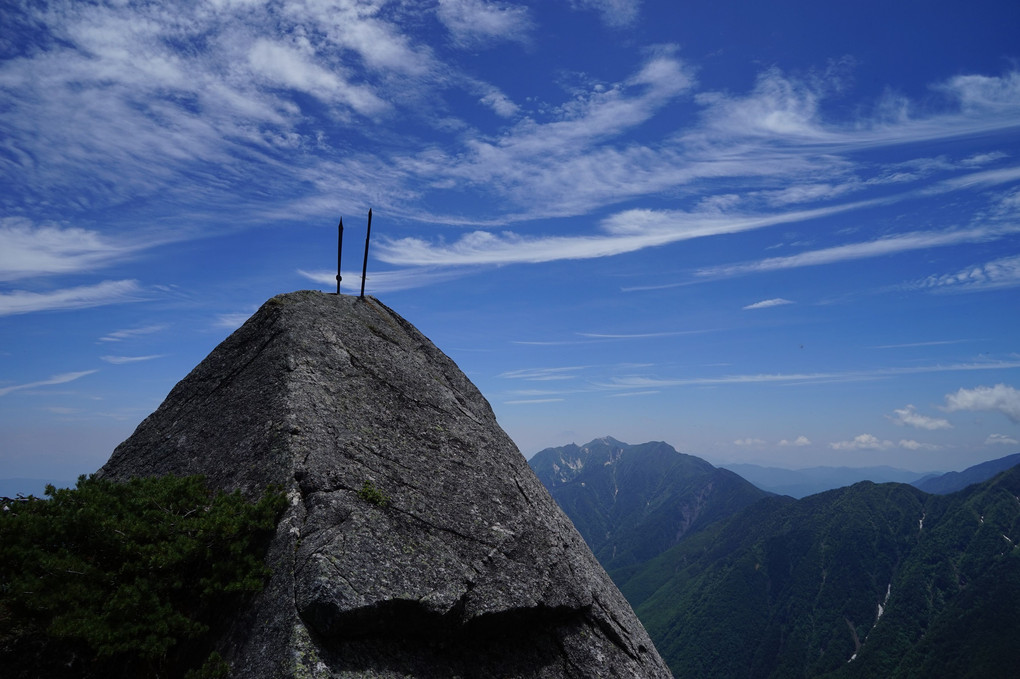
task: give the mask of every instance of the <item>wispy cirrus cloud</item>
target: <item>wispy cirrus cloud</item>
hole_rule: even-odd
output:
[[[6,153],[0,156],[0,172],[20,180],[23,193],[64,205],[69,195],[97,206],[162,191],[161,200],[189,200],[198,192],[234,207],[246,197],[253,175],[261,186],[293,184],[315,158],[296,152],[306,143],[321,151],[326,140],[320,123],[297,130],[308,118],[308,97],[325,105],[333,126],[358,116],[378,116],[415,89],[413,81],[441,78],[430,48],[414,44],[401,28],[381,17],[382,2],[359,3],[290,3],[276,10],[250,3],[222,3],[201,7],[127,4],[51,7],[14,16],[27,24],[10,26],[13,49],[20,50],[25,58],[6,60],[0,67],[0,80],[10,103],[0,115]],[[216,181],[199,185],[192,180],[207,173],[206,163],[216,167]],[[279,152],[291,152],[289,168],[280,163]]]
[[[866,204],[854,204],[768,215],[726,215],[715,212],[691,212],[676,210],[658,210],[636,209],[624,211],[603,220],[601,235],[526,237],[507,231],[497,234],[486,231],[477,231],[466,234],[453,243],[431,243],[419,238],[384,240],[378,246],[379,258],[391,264],[452,266],[547,262],[568,259],[588,259],[612,256],[696,238],[735,233],[822,217],[859,208]]]
[[[993,289],[1010,288],[1020,286],[1020,255],[1000,258],[986,263],[973,265],[950,274],[933,275],[914,283],[912,287],[939,292],[977,292]]]
[[[833,204],[877,184],[910,184],[920,173],[860,162],[852,156],[859,151],[1019,127],[1020,75],[956,77],[934,86],[946,101],[922,114],[863,113],[852,120],[828,118],[824,102],[841,88],[840,63],[823,73],[800,78],[769,68],[746,93],[699,91],[694,66],[679,57],[676,45],[651,45],[629,76],[572,89],[560,102],[542,101],[524,111],[497,86],[469,75],[399,20],[401,14],[418,26],[444,26],[462,41],[523,40],[532,14],[523,4],[454,0],[395,13],[381,0],[354,3],[291,3],[272,9],[257,3],[219,3],[201,8],[123,4],[27,13],[32,28],[17,46],[25,56],[0,64],[0,80],[12,104],[0,113],[0,173],[12,178],[18,192],[60,206],[72,192],[76,201],[106,206],[158,194],[161,200],[211,206],[253,219],[333,212],[339,203],[391,197],[393,215],[432,225],[502,225],[550,217],[592,215],[604,207],[642,199],[736,196],[736,203],[680,210],[630,209],[604,219],[587,233],[535,235],[492,228],[447,241],[428,235],[382,241],[378,251],[391,265],[449,267],[607,257],[684,241],[813,219],[863,207],[868,201]],[[767,261],[768,266],[803,266],[877,255],[885,243],[849,245],[791,259]],[[574,0],[575,8],[596,9],[606,22],[622,26],[638,15],[639,3],[616,0]],[[489,126],[449,114],[443,97],[465,93],[501,117]],[[932,188],[943,191],[1015,181],[1017,168],[991,168]],[[636,134],[683,103],[685,123],[666,134]],[[438,207],[470,191],[485,208],[452,215]],[[959,163],[972,169],[1003,161],[1002,152],[986,152]],[[399,119],[428,129],[428,135],[392,134],[390,124]],[[815,211],[774,212],[794,204],[821,206]]]
[[[882,345],[877,346],[873,348],[880,349],[916,348],[921,347],[943,346],[964,343],[972,340],[934,340],[936,341],[915,342],[898,344]]]
[[[526,41],[532,28],[529,10],[525,6],[491,2],[484,0],[439,0],[437,14],[440,20],[450,32],[456,43],[475,46],[502,40],[515,41]]]
[[[654,339],[666,337],[672,337],[696,334],[702,334],[713,331],[710,329],[699,329],[697,330],[669,331],[638,333],[608,333],[586,332],[578,332],[577,334],[584,337],[596,339],[607,339],[611,340],[622,339]]]
[[[659,394],[661,392],[657,390],[640,390],[642,391],[622,392],[607,395],[611,398],[623,398],[636,397]]]
[[[380,113],[388,108],[388,104],[367,87],[353,84],[338,75],[336,68],[329,69],[315,62],[315,55],[307,41],[300,43],[300,48],[267,39],[259,39],[252,47],[248,54],[248,62],[255,76],[271,86],[278,86],[304,93],[328,102],[335,100],[349,106],[355,111],[364,115],[372,115]]]
[[[915,193],[909,192],[893,196],[792,211],[749,214],[740,212],[712,210],[696,211],[631,209],[606,217],[600,224],[601,232],[571,236],[524,236],[512,231],[473,231],[452,242],[431,242],[415,237],[385,240],[379,246],[380,258],[391,264],[415,266],[451,266],[538,263],[562,260],[608,257],[697,238],[711,237],[824,218],[908,199]],[[1020,226],[1010,221],[995,221],[972,227],[909,232],[751,262],[703,267],[694,273],[699,278],[719,278],[810,266],[818,266],[965,243],[993,241],[1020,232]],[[1020,178],[1012,172],[991,174],[979,173],[981,181],[1000,183]],[[995,274],[1004,279],[1010,263],[1002,262]]]
[[[841,124],[827,121],[821,113],[821,102],[842,88],[840,71],[849,68],[849,64],[837,62],[826,71],[797,79],[773,67],[760,74],[754,89],[745,96],[709,92],[699,96],[704,107],[705,127],[691,133],[692,137],[713,140],[758,139],[768,144],[781,143],[785,149],[800,153],[815,151],[842,152],[889,146],[899,146],[937,139],[947,139],[1018,127],[1015,116],[1020,106],[1020,72],[1013,71],[1000,76],[958,76],[932,86],[945,95],[948,104],[943,109],[923,115],[909,113],[910,102],[899,101],[894,113],[889,105],[879,107],[873,116]]]
[[[11,281],[25,278],[81,272],[102,268],[134,251],[132,247],[114,242],[109,238],[97,232],[80,228],[64,228],[56,226],[38,226],[23,218],[2,218],[0,222],[0,281]]]
[[[135,279],[120,281],[105,281],[97,284],[42,292],[34,292],[21,290],[0,293],[0,316],[20,314],[43,311],[55,311],[88,308],[105,305],[141,301],[147,297]]]
[[[980,227],[939,231],[918,231],[880,238],[869,241],[847,244],[800,253],[796,255],[769,258],[740,264],[706,267],[695,272],[698,276],[706,278],[728,277],[803,267],[825,265],[848,261],[893,255],[904,252],[957,245],[963,243],[987,242],[1020,232],[1020,225],[989,225]]]
[[[99,342],[119,342],[142,336],[161,332],[171,326],[167,324],[152,324],[138,327],[119,330],[111,332],[99,338]]]
[[[586,369],[589,366],[566,366],[562,367],[520,369],[504,372],[499,377],[510,379],[519,379],[531,381],[549,381],[568,380],[575,379],[578,373]]]
[[[4,396],[12,392],[41,387],[68,383],[97,372],[97,370],[82,371],[65,373],[55,375],[47,379],[29,383],[0,387],[0,396]]]
[[[105,362],[116,365],[121,365],[148,361],[165,357],[164,353],[155,355],[137,356],[120,356],[108,355],[100,357]]]
[[[640,11],[641,0],[570,0],[573,6],[582,9],[588,9],[596,11],[600,14],[604,23],[612,27],[621,27],[629,25],[635,21]]]
[[[657,388],[688,386],[716,386],[750,384],[802,384],[863,381],[926,373],[982,371],[1020,368],[1020,361],[993,361],[991,362],[940,364],[884,368],[878,368],[873,370],[802,373],[741,374],[735,375],[684,377],[673,378],[656,375],[651,377],[639,375],[613,378],[601,384],[602,388],[613,389]]]
[[[764,300],[742,307],[743,310],[752,310],[794,304],[793,301],[782,298],[772,298]]]
[[[1014,182],[1020,179],[1020,167],[994,168],[940,181],[919,190],[908,186],[937,172],[970,170],[982,164],[939,162],[923,172],[880,170],[869,178],[858,177],[848,154],[864,149],[958,134],[960,118],[977,117],[970,131],[1017,127],[1001,108],[1020,113],[1020,94],[1005,86],[1002,104],[969,106],[925,118],[843,128],[822,121],[817,103],[826,94],[809,83],[794,83],[775,71],[765,75],[758,91],[741,100],[700,95],[699,100],[705,107],[705,125],[681,137],[682,141],[653,148],[630,145],[615,149],[599,138],[597,117],[585,115],[569,123],[528,124],[508,133],[495,144],[482,140],[468,144],[471,151],[445,171],[486,182],[511,198],[518,192],[543,205],[544,214],[573,214],[628,198],[655,194],[667,188],[722,179],[759,188],[744,195],[761,195],[770,207],[831,201],[879,184],[905,184],[904,191],[877,199],[830,204],[810,210],[777,212],[752,207],[734,194],[731,203],[706,202],[703,211],[630,209],[602,220],[599,231],[571,236],[528,236],[510,231],[479,230],[452,241],[431,242],[418,238],[397,239],[383,244],[383,255],[393,264],[442,265],[528,263],[613,256],[694,238],[715,236],[814,219],[932,194]],[[838,262],[999,237],[1017,230],[1006,223],[984,228],[917,231],[746,264],[704,269],[702,275],[729,275]],[[812,178],[816,181],[769,192],[760,188],[780,178],[786,183]],[[586,132],[584,138],[600,142],[589,150],[564,128],[568,124]],[[623,117],[619,131],[642,123],[649,108],[639,116]],[[981,163],[999,161],[1005,156],[991,153]],[[818,183],[818,175],[839,180]],[[541,162],[540,157],[557,158],[557,163]],[[537,216],[524,213],[509,220]],[[669,68],[684,68],[676,59]]]

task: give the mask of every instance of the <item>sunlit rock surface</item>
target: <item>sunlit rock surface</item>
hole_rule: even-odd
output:
[[[280,524],[268,558],[275,575],[221,644],[235,677],[666,677],[671,676],[631,609],[495,419],[489,404],[456,365],[410,324],[377,300],[304,291],[274,297],[195,368],[114,453],[100,474],[112,478],[157,474],[205,474],[213,486],[255,496],[269,484],[282,484],[293,502]]]

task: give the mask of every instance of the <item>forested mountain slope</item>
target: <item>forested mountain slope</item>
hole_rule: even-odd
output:
[[[686,539],[638,569],[614,575],[677,677],[1015,677],[1019,666],[1015,643],[1020,631],[1020,468],[1014,468],[987,482],[951,495],[929,495],[908,485],[862,483],[799,500],[771,497]]]

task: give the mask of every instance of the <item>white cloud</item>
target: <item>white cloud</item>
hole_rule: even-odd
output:
[[[936,450],[942,447],[935,444],[922,443],[912,440],[900,440],[897,445],[901,448],[909,450]]]
[[[962,165],[976,167],[983,165],[1008,157],[1008,154],[1000,151],[984,153],[976,154],[960,161]]]
[[[72,372],[55,375],[45,380],[25,384],[0,387],[0,396],[4,396],[12,392],[26,389],[67,383],[97,372],[97,370],[88,370],[86,371]]]
[[[828,200],[861,188],[858,182],[851,181],[841,184],[816,184],[794,185],[775,192],[769,192],[765,194],[769,203],[780,206],[792,204],[823,200]]]
[[[936,194],[967,189],[990,187],[1014,182],[1020,179],[1020,166],[1014,166],[972,173],[940,181],[920,191],[920,195],[929,194]]]
[[[887,440],[880,440],[876,437],[870,434],[862,434],[849,441],[832,442],[828,445],[835,450],[882,450],[895,447],[895,444]]]
[[[445,265],[537,263],[569,259],[587,259],[611,256],[696,238],[735,233],[781,224],[806,220],[852,209],[859,205],[852,205],[763,216],[728,216],[710,212],[692,213],[677,210],[667,211],[632,209],[607,217],[602,223],[602,235],[527,237],[508,231],[497,234],[486,231],[474,231],[449,244],[445,242],[432,243],[413,237],[381,241],[376,250],[378,258],[387,263],[405,265]]]
[[[1001,434],[990,434],[984,443],[987,445],[1020,445],[1020,441],[1014,437]]]
[[[520,379],[532,381],[550,381],[576,379],[576,372],[584,370],[586,366],[567,366],[565,367],[523,369],[508,371],[500,374],[499,377],[510,379]]]
[[[773,298],[751,304],[743,307],[743,310],[747,310],[767,308],[777,306],[792,304],[795,302],[782,298]]]
[[[594,10],[601,14],[604,23],[612,27],[622,27],[632,24],[638,16],[642,0],[571,0],[571,4],[579,8]]]
[[[915,284],[917,288],[954,292],[971,292],[1020,286],[1020,255],[997,259],[983,264],[971,266],[952,274],[933,275]]]
[[[986,363],[964,363],[888,368],[863,371],[726,375],[717,377],[693,377],[677,378],[634,376],[615,378],[601,386],[608,388],[630,389],[639,388],[658,388],[688,386],[714,386],[748,384],[815,384],[871,380],[926,373],[997,370],[1020,368],[1020,361],[1001,361]]]
[[[781,440],[779,443],[780,446],[794,446],[801,447],[811,445],[811,441],[805,436],[801,435],[794,440],[792,442],[786,439]]]
[[[505,197],[511,210],[521,210],[507,221],[519,221],[539,216],[584,214],[602,205],[671,188],[691,180],[692,171],[687,162],[671,150],[653,149],[632,143],[624,137],[656,116],[660,111],[693,87],[691,69],[674,55],[669,46],[654,49],[648,59],[631,77],[617,83],[589,85],[558,107],[542,107],[542,114],[522,116],[518,123],[496,137],[472,130],[462,135],[463,147],[440,151],[434,149],[405,162],[433,187],[473,187]],[[476,83],[471,86],[485,97],[490,94]]]
[[[933,444],[920,443],[913,440],[902,440],[895,442],[888,440],[882,440],[870,434],[861,434],[848,441],[833,442],[828,445],[835,450],[887,450],[898,448],[909,450],[932,450],[940,448]]]
[[[698,181],[709,195],[722,182],[728,194],[773,205],[832,199],[867,186],[869,169],[848,159],[855,150],[1016,126],[1019,75],[959,77],[938,86],[953,97],[954,107],[919,119],[907,114],[835,124],[826,120],[821,102],[839,87],[839,71],[797,79],[769,69],[746,95],[703,93],[695,103],[701,115],[671,136],[641,127],[659,117],[696,87],[692,69],[671,45],[648,48],[646,61],[618,82],[594,85],[559,104],[535,101],[525,113],[499,89],[468,76],[422,41],[424,22],[440,20],[464,40],[524,39],[532,23],[525,4],[459,0],[394,7],[384,1],[264,3],[222,0],[196,9],[185,5],[116,3],[34,15],[56,38],[30,57],[0,63],[0,80],[11,104],[0,113],[0,135],[18,152],[0,156],[1,170],[18,180],[15,190],[47,203],[74,199],[102,206],[158,194],[228,210],[236,205],[264,208],[269,196],[295,196],[290,204],[273,207],[292,218],[294,205],[318,215],[335,207],[338,196],[395,196],[394,214],[451,223],[488,223],[582,214],[632,198],[676,193]],[[529,237],[511,233],[470,235],[450,246],[421,239],[397,239],[386,252],[392,263],[422,265],[548,261],[609,256],[674,242],[824,216],[823,212],[763,216],[731,205],[714,215],[628,211],[605,221],[600,232],[576,237]],[[470,188],[504,199],[485,216],[438,217],[423,207],[428,198]],[[481,129],[447,115],[445,92],[462,89],[504,118],[519,118],[511,128]],[[624,25],[638,15],[639,3],[626,0],[574,0],[574,6],[600,11],[607,24]],[[413,122],[400,130],[432,126],[428,132],[402,134],[392,146],[392,127],[379,125],[383,112]],[[969,181],[1007,181],[1006,169]],[[767,195],[760,178],[788,188]],[[193,178],[213,172],[217,181],[196,185]],[[815,264],[855,256],[845,249]],[[863,206],[827,206],[827,214]],[[257,197],[237,189],[260,185]],[[970,166],[999,159],[972,157]]]
[[[493,88],[479,100],[484,104],[489,107],[498,115],[505,118],[510,118],[517,114],[519,107],[508,97],[502,92]]]
[[[980,75],[958,75],[937,87],[947,93],[958,98],[964,110],[997,110],[1007,114],[1016,107],[1020,99],[1020,73],[1013,72],[1001,77],[992,77]]]
[[[531,404],[539,404],[561,402],[566,399],[560,398],[544,398],[542,399],[532,399],[512,400],[504,401],[503,403],[508,405]]]
[[[2,218],[0,222],[0,281],[8,281],[37,276],[72,273],[96,269],[107,265],[130,252],[131,248],[113,243],[99,233],[79,228],[62,228],[54,226],[36,226],[26,219],[18,218]]]
[[[948,429],[953,427],[947,420],[940,418],[933,418],[918,413],[913,405],[908,404],[904,409],[894,409],[894,416],[886,416],[892,421],[898,425],[908,425],[916,428],[929,430]]]
[[[941,231],[918,231],[880,238],[870,241],[848,244],[806,252],[790,256],[770,258],[743,264],[708,267],[698,270],[697,274],[702,277],[713,278],[734,276],[809,266],[825,265],[848,261],[891,255],[908,251],[956,245],[962,243],[987,242],[1020,232],[1020,224],[1014,225],[988,225],[965,229],[956,229]]]
[[[152,360],[164,357],[164,355],[160,354],[158,355],[136,356],[115,356],[109,355],[101,357],[101,360],[116,365],[127,364]]]
[[[382,19],[384,2],[298,2],[269,7],[262,3],[221,3],[217,6],[120,3],[26,10],[24,20],[32,24],[27,41],[44,25],[53,39],[33,46],[31,56],[0,63],[0,82],[11,105],[0,112],[0,135],[9,153],[0,158],[0,170],[20,179],[23,193],[47,204],[99,207],[160,192],[162,201],[184,200],[229,209],[245,202],[252,181],[278,196],[280,187],[300,186],[302,173],[328,159],[328,152],[315,159],[308,150],[323,151],[324,129],[349,137],[366,133],[365,125],[348,126],[350,109],[370,117],[422,95],[420,84],[453,77],[437,67],[429,48],[414,49],[401,27]],[[285,165],[272,154],[282,148],[292,154]],[[328,103],[320,117],[308,115],[322,110],[304,94]],[[366,158],[344,158],[346,171]],[[196,177],[211,177],[216,181],[196,182]],[[336,179],[328,193],[336,195]]]
[[[1005,415],[1013,422],[1020,423],[1020,391],[1010,386],[1001,383],[991,387],[981,386],[971,389],[960,388],[955,394],[947,394],[945,410],[950,412],[959,411],[997,411]]]
[[[672,331],[641,333],[608,333],[578,332],[577,334],[581,336],[596,339],[652,339],[656,338],[680,336],[695,334],[701,334],[712,331],[708,329],[700,330]]]
[[[760,75],[753,92],[747,97],[732,97],[717,93],[705,93],[699,96],[699,102],[705,105],[705,118],[708,128],[724,137],[774,137],[807,141],[822,141],[829,138],[829,133],[822,128],[818,115],[819,104],[824,93],[810,83],[786,77],[777,69],[773,68]]]
[[[761,439],[748,437],[748,438],[734,440],[733,443],[738,446],[760,446],[765,445],[765,441]]]
[[[921,347],[940,346],[956,344],[967,342],[970,340],[940,340],[936,341],[917,342],[887,345],[879,345],[873,348],[880,349],[914,348]]]
[[[316,63],[314,54],[308,54],[312,49],[299,50],[287,45],[264,39],[255,42],[248,54],[248,62],[255,74],[267,79],[271,84],[294,89],[327,101],[341,101],[360,113],[366,115],[377,114],[389,106],[367,87],[354,85],[341,78],[334,69],[326,69]]]
[[[169,327],[167,324],[155,324],[134,328],[118,330],[110,333],[100,338],[99,341],[104,342],[118,342],[140,336],[161,332]]]
[[[438,17],[451,33],[458,43],[473,45],[499,40],[522,41],[526,39],[532,25],[528,9],[524,6],[490,2],[483,0],[439,0]]]
[[[19,290],[0,294],[0,316],[46,311],[77,309],[113,304],[140,301],[143,297],[142,291],[135,280],[122,280],[120,281],[107,281],[93,285],[51,291],[41,293]]]
[[[308,27],[316,26],[325,38],[319,46],[319,51],[329,53],[335,50],[353,50],[369,70],[389,75],[402,75],[423,76],[436,67],[431,50],[413,43],[409,36],[396,24],[384,19],[384,8],[389,0],[360,0],[356,2],[293,2],[284,4],[284,14],[292,21],[291,32],[309,37]]]
[[[442,265],[536,263],[568,259],[585,259],[612,256],[691,239],[737,233],[767,227],[816,219],[907,199],[910,193],[891,197],[847,203],[790,212],[746,214],[709,209],[697,211],[630,209],[603,219],[600,233],[575,236],[525,237],[511,231],[500,232],[478,231],[462,236],[458,241],[433,243],[414,237],[384,241],[380,246],[380,258],[392,264],[411,265]],[[1020,225],[1013,223],[991,223],[969,228],[911,232],[748,263],[702,268],[695,273],[702,278],[725,277],[808,266],[816,266],[973,242],[989,242],[1020,232]],[[487,147],[483,155],[493,162],[492,167],[508,169],[517,164],[508,162],[509,147]],[[568,173],[578,195],[598,185],[600,178],[577,185],[578,178],[589,180],[588,173],[572,168]],[[542,177],[548,181],[528,185],[532,192],[566,191],[567,186],[556,178]],[[972,179],[996,184],[1014,179],[1013,174],[988,175]],[[1010,262],[1001,262],[996,275],[1004,279]],[[573,210],[580,209],[570,198],[563,204]],[[522,138],[515,145],[521,148],[531,145]],[[945,185],[944,190],[959,190],[962,185]],[[484,174],[494,170],[478,167],[472,169]],[[600,126],[584,127],[590,134]],[[549,153],[555,155],[554,141]],[[588,157],[593,163],[601,159]]]

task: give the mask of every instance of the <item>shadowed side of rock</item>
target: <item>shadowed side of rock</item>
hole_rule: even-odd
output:
[[[192,372],[116,451],[100,473],[114,478],[163,473],[204,473],[218,487],[256,494],[271,482],[285,486],[292,501],[270,550],[272,581],[238,623],[224,649],[237,677],[491,677],[666,677],[670,675],[631,609],[497,423],[488,403],[455,364],[410,324],[376,300],[303,291],[273,298]]]

